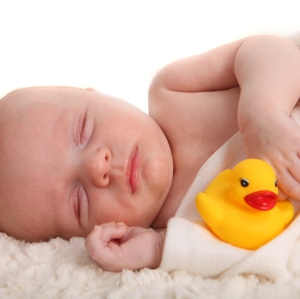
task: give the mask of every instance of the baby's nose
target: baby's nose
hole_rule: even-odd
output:
[[[109,183],[110,179],[109,174],[111,159],[111,151],[107,148],[99,148],[92,156],[87,163],[88,163],[88,171],[94,184],[99,187],[106,187]]]

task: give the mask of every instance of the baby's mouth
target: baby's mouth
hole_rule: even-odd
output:
[[[277,201],[278,195],[270,191],[264,190],[263,191],[259,191],[251,193],[244,197],[245,202],[250,206],[258,210],[265,211],[271,210],[271,209],[275,207]]]
[[[134,194],[137,188],[138,182],[138,176],[139,158],[139,150],[140,149],[136,148],[133,154],[133,156],[130,162],[129,168],[130,166],[129,173],[129,182],[132,192],[132,194]]]

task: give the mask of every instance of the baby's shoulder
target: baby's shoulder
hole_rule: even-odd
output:
[[[200,150],[206,154],[210,154],[228,140],[232,135],[238,131],[237,115],[237,111],[239,96],[239,88],[234,88],[226,90],[207,92],[196,92],[192,93],[171,91],[166,89],[161,88],[161,90],[157,90],[149,95],[149,114],[159,125],[168,139],[173,151],[188,152],[196,150]]]

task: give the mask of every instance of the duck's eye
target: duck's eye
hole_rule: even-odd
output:
[[[275,182],[275,187],[278,187],[278,184],[276,179]]]
[[[240,181],[241,186],[243,187],[247,187],[249,184],[249,182],[245,179],[241,178]]]

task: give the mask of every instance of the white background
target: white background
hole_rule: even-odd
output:
[[[102,0],[65,0],[39,1],[23,0],[0,0],[0,97],[17,88],[38,85],[60,85],[82,87],[93,87],[102,92],[122,98],[147,111],[147,89],[155,73],[166,64],[178,58],[199,53],[227,42],[253,34],[274,34],[286,36],[300,30],[300,9],[298,0],[248,0],[185,0],[179,1],[173,0]]]

